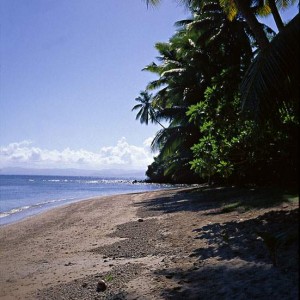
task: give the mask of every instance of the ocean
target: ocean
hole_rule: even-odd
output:
[[[26,175],[0,175],[0,225],[2,225],[18,221],[24,218],[44,211],[48,209],[85,199],[100,196],[150,191],[172,187],[171,185],[151,184],[140,182],[136,182],[132,180],[90,177],[66,176],[48,176]]]

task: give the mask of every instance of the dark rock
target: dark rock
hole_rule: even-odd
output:
[[[107,287],[106,283],[102,280],[99,280],[97,284],[96,292],[97,290],[97,292],[101,292],[105,291]]]

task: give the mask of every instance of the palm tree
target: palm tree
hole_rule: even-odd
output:
[[[278,33],[276,37],[272,41],[269,47],[258,54],[248,70],[241,85],[241,90],[243,110],[248,110],[254,112],[256,116],[260,117],[268,115],[274,118],[274,113],[284,104],[292,101],[299,102],[299,90],[298,86],[299,76],[299,40],[298,42],[300,23],[299,13],[293,20],[288,23],[282,31]]]
[[[292,5],[297,1],[295,0],[269,0],[265,3],[270,7],[270,10],[272,14],[277,27],[279,31],[283,30],[284,26],[285,27],[281,17],[278,10],[280,9],[284,9]]]
[[[234,19],[238,14],[239,13],[244,17],[248,25],[252,31],[254,35],[257,42],[258,46],[260,49],[264,49],[268,46],[269,42],[269,41],[263,29],[262,25],[257,19],[252,9],[251,8],[251,0],[245,1],[247,0],[219,0],[220,4],[223,8],[224,10],[227,14],[230,20]]]
[[[294,4],[297,0],[268,0],[264,1],[260,0],[219,0],[220,5],[222,6],[227,15],[230,20],[232,20],[240,13],[245,19],[253,33],[260,49],[264,49],[268,46],[269,42],[268,38],[265,33],[260,22],[256,19],[255,13],[266,15],[272,13],[274,19],[277,27],[280,32],[284,28],[284,24],[279,13],[278,8],[283,9],[288,7]],[[177,0],[182,4],[188,7],[192,6],[200,7],[204,5],[208,1],[202,0]],[[149,5],[158,5],[160,2],[160,0],[143,0]]]
[[[136,116],[136,120],[140,119],[140,123],[148,125],[149,122],[154,123],[158,123],[163,129],[164,127],[157,119],[156,114],[157,114],[155,110],[152,105],[152,95],[150,94],[146,91],[144,91],[140,92],[140,96],[135,99],[135,101],[139,102],[139,104],[136,104],[132,109],[132,111],[137,110],[139,110]]]
[[[241,92],[244,111],[251,107],[256,112],[258,112],[259,102],[261,98],[267,98],[264,96],[269,95],[271,90],[278,91],[279,83],[282,78],[283,74],[277,76],[279,70],[284,68],[286,77],[289,70],[293,70],[296,64],[292,62],[292,58],[298,59],[298,38],[296,32],[293,38],[288,38],[288,40],[281,44],[279,40],[283,40],[287,32],[296,31],[295,25],[286,30],[277,40],[273,42],[271,47],[262,26],[257,20],[253,12],[253,9],[261,13],[263,8],[266,14],[269,9],[272,13],[280,33],[285,30],[283,24],[277,9],[285,8],[295,3],[295,0],[270,0],[266,1],[256,0],[218,0],[230,20],[235,19],[239,12],[242,14],[254,35],[257,42],[262,53],[256,57],[241,85]],[[197,8],[205,6],[205,0],[180,0],[187,5],[192,5]],[[161,1],[157,0],[146,0],[147,4],[156,5]],[[197,23],[201,25],[201,21],[194,20],[190,26],[199,27]],[[278,49],[279,43],[282,50],[284,49],[284,43],[290,43],[285,46],[286,49],[285,54]],[[288,68],[283,65],[288,63],[292,66]],[[280,61],[275,57],[282,54]],[[270,76],[267,78],[267,71]],[[265,71],[260,69],[264,67]],[[218,25],[216,29],[220,28]]]
[[[269,6],[273,16],[274,20],[279,31],[280,31],[284,28],[284,24],[280,15],[277,7],[276,2],[279,3],[279,1],[278,1],[274,0],[267,0],[268,6]],[[282,2],[284,1],[280,1],[281,3]]]
[[[182,178],[183,173],[191,177],[190,162],[193,158],[192,146],[199,141],[201,135],[198,124],[191,123],[187,114],[189,107],[203,100],[206,89],[211,85],[218,83],[223,84],[224,78],[218,77],[226,69],[227,79],[231,76],[230,90],[236,91],[240,80],[250,62],[252,51],[248,36],[250,33],[243,19],[228,20],[217,1],[211,1],[210,4],[195,12],[192,20],[182,21],[177,24],[182,28],[166,43],[157,43],[156,47],[160,54],[158,64],[152,63],[144,69],[156,74],[159,78],[149,83],[147,89],[155,92],[152,102],[153,107],[159,107],[156,114],[157,118],[169,121],[169,126],[158,131],[152,143],[153,150],[159,150],[158,161],[163,163],[164,174],[174,179]],[[212,79],[217,80],[213,84]],[[153,165],[150,169],[153,171]]]
[[[220,5],[221,5],[228,16],[231,20],[240,12],[245,19],[253,33],[256,39],[259,48],[263,49],[267,47],[269,43],[269,41],[261,25],[255,16],[251,8],[251,0],[245,1],[247,0],[219,0]],[[193,2],[199,7],[204,1],[184,0],[179,1],[189,7]],[[155,5],[159,4],[160,0],[146,0],[147,6],[150,4]]]

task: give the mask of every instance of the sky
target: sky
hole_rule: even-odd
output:
[[[130,111],[135,104],[135,99],[151,80],[156,79],[152,74],[140,71],[152,62],[158,54],[154,46],[156,42],[166,42],[175,32],[174,22],[188,17],[188,12],[174,1],[165,0],[156,8],[148,8],[143,0],[0,0],[0,7],[0,149],[0,168],[11,167],[36,168],[72,168],[97,170],[113,168],[146,170],[147,166],[152,162],[154,154],[150,152],[150,143],[159,127],[154,125],[145,126],[135,120],[135,113]],[[296,9],[286,15],[287,19],[295,14]]]

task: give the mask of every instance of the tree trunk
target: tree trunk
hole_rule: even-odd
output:
[[[164,129],[166,129],[159,121],[155,119],[156,122]]]
[[[239,11],[243,16],[254,35],[258,45],[261,50],[265,49],[269,44],[269,41],[264,31],[262,26],[258,21],[255,16],[252,12],[250,8],[247,4],[245,0],[235,0],[236,5]]]
[[[284,24],[282,20],[276,5],[275,0],[269,0],[268,2],[273,16],[274,20],[279,31],[280,31],[284,28]]]

